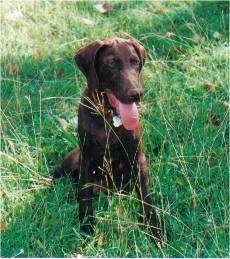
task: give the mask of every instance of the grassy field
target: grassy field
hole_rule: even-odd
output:
[[[94,2],[70,2],[58,1],[25,1],[17,2],[3,1],[1,8],[1,45],[2,49],[1,68],[2,81],[1,86],[1,196],[1,255],[5,257],[63,257],[79,255],[101,257],[225,257],[229,255],[229,181],[228,160],[229,130],[228,67],[229,63],[228,30],[228,2],[168,1],[159,2],[151,1],[118,1],[112,2],[114,9],[110,14],[102,14],[95,9]],[[115,194],[108,198],[102,194],[94,203],[96,223],[94,235],[86,238],[80,233],[74,186],[69,179],[60,179],[54,187],[45,178],[66,153],[77,145],[76,132],[76,107],[85,84],[85,80],[73,62],[74,52],[83,45],[97,39],[102,39],[115,36],[128,38],[136,37],[149,53],[143,75],[145,86],[145,92],[141,109],[145,151],[149,161],[152,197],[158,213],[164,218],[166,232],[170,237],[167,247],[160,249],[155,247],[144,228],[140,228],[137,224],[138,211],[134,193],[124,198]]]

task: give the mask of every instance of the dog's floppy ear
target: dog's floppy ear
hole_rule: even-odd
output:
[[[75,54],[74,59],[77,65],[82,72],[85,76],[86,77],[88,86],[90,90],[98,89],[99,87],[99,83],[95,68],[95,59],[98,52],[101,48],[105,45],[103,41],[96,41],[82,48]]]
[[[141,61],[141,68],[144,65],[146,56],[147,55],[146,51],[143,46],[138,43],[135,39],[131,39],[130,42],[132,44],[136,51]]]

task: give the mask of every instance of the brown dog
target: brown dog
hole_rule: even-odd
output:
[[[78,113],[78,131],[80,143],[80,149],[76,149],[72,151],[67,155],[62,163],[53,173],[53,177],[57,178],[65,174],[70,174],[77,180],[78,188],[79,216],[81,223],[86,216],[87,218],[87,223],[81,226],[82,230],[88,232],[92,229],[93,223],[93,215],[92,200],[96,185],[107,190],[112,189],[116,191],[124,191],[128,192],[134,188],[141,202],[142,215],[141,220],[147,224],[155,241],[160,243],[161,237],[157,216],[152,207],[152,203],[149,192],[149,179],[146,159],[142,151],[141,142],[141,134],[137,104],[140,100],[140,96],[142,89],[142,85],[140,79],[140,73],[145,61],[146,52],[143,47],[134,40],[116,39],[97,41],[79,50],[75,57],[76,63],[87,79],[87,86],[82,95]]]

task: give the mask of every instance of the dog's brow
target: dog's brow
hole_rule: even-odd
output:
[[[108,61],[114,59],[119,59],[119,56],[114,54],[111,54],[105,58],[105,61]]]
[[[116,57],[114,54],[111,54],[107,56],[106,59],[110,59]]]
[[[138,59],[138,55],[136,54],[131,54],[130,53],[129,58],[134,59]]]
[[[132,45],[128,45],[128,48],[131,53],[130,55],[133,55],[134,52],[136,55],[136,50],[135,49]]]

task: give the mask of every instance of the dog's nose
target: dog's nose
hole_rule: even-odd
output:
[[[139,102],[140,100],[141,91],[138,89],[129,89],[127,93],[128,100],[131,102]]]

